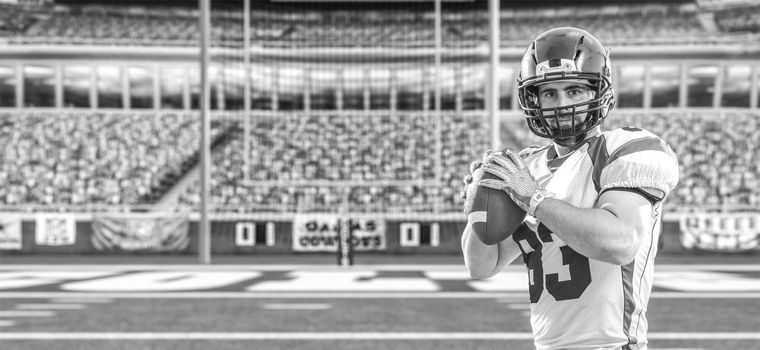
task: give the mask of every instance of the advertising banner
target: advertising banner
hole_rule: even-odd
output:
[[[16,216],[9,216],[3,215],[0,219],[0,250],[22,250],[21,225],[21,219]]]
[[[142,215],[136,214],[127,215],[99,216],[93,217],[92,227],[93,231],[92,244],[98,251],[160,252],[185,250],[189,244],[188,230],[189,222],[186,216],[171,214],[148,214]]]
[[[694,250],[718,252],[743,252],[760,250],[760,214],[703,214],[687,214],[681,217],[679,224],[680,228],[680,242],[683,248],[690,250]]]
[[[339,244],[339,236],[341,225],[349,225],[351,229],[352,247],[355,251],[365,251],[386,250],[385,221],[375,219],[358,219],[342,218],[338,215],[322,214],[304,214],[296,216],[293,223],[293,236],[292,243],[294,251],[305,252],[337,252]]]
[[[35,243],[40,246],[56,246],[73,245],[76,241],[76,224],[75,219],[72,215],[60,214],[38,214],[36,218]]]

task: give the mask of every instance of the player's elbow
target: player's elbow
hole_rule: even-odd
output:
[[[632,229],[627,229],[604,250],[604,261],[617,265],[626,265],[632,262],[637,254],[640,243],[639,236],[635,229],[631,228]]]
[[[472,279],[487,279],[494,276],[496,274],[494,270],[495,269],[491,269],[475,266],[476,267],[471,266],[467,266],[468,271]]]

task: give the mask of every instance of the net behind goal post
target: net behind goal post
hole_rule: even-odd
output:
[[[386,219],[409,221],[462,220],[458,194],[469,164],[491,145],[488,117],[484,111],[488,57],[483,55],[482,35],[487,29],[487,9],[471,8],[464,12],[444,2],[441,13],[447,29],[436,42],[435,2],[422,2],[402,8],[380,7],[371,11],[351,4],[333,10],[306,4],[250,2],[250,46],[245,46],[243,3],[211,2],[211,128],[210,209],[214,220],[235,222],[225,228],[235,230],[236,244],[286,244],[296,252],[337,251],[339,228],[349,226],[356,250],[386,250],[389,240],[398,243],[399,237],[387,237]],[[266,222],[291,221],[289,236],[267,241]],[[180,203],[195,205],[199,199],[198,186],[189,186]],[[242,227],[257,228],[253,238],[239,238]],[[251,97],[246,105],[246,89]],[[483,28],[471,28],[475,22]],[[245,77],[251,77],[247,88]]]

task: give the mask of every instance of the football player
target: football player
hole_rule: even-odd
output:
[[[521,255],[528,271],[531,318],[535,347],[541,349],[647,349],[647,322],[646,311],[653,280],[653,266],[660,229],[663,201],[678,182],[678,163],[675,154],[662,139],[648,131],[631,127],[602,132],[601,125],[615,106],[609,53],[595,37],[582,29],[563,27],[546,31],[535,38],[525,52],[518,80],[519,100],[529,128],[535,135],[552,140],[546,146],[530,147],[518,152],[507,150],[505,155],[487,152],[483,159],[472,164],[471,171],[480,168],[498,178],[472,183],[472,175],[465,176],[465,186],[481,186],[505,191],[528,214],[520,227],[510,237],[495,245],[486,245],[472,232],[470,219],[462,237],[462,247],[466,267],[473,278],[488,278],[498,273],[506,265]]]

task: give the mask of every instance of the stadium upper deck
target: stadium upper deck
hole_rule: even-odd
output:
[[[505,9],[501,16],[501,46],[520,46],[527,40],[550,27],[567,25],[584,28],[598,35],[607,45],[653,45],[666,43],[695,44],[756,40],[760,27],[760,5],[714,11],[702,11],[693,3],[675,5],[631,5],[564,7],[557,9]],[[199,38],[197,11],[165,8],[86,6],[57,6],[53,8],[22,8],[4,5],[0,14],[0,37],[12,44],[125,45],[196,46]],[[430,47],[434,45],[434,13],[430,4],[409,12],[386,10],[358,11],[321,11],[303,7],[257,8],[254,0],[251,23],[252,42],[255,46],[283,48],[324,47]],[[475,9],[461,10],[444,6],[442,14],[442,37],[444,47],[464,47],[481,45],[487,41],[488,25],[487,11]],[[212,43],[217,46],[240,47],[243,39],[242,17],[239,11],[220,9],[212,11]]]

